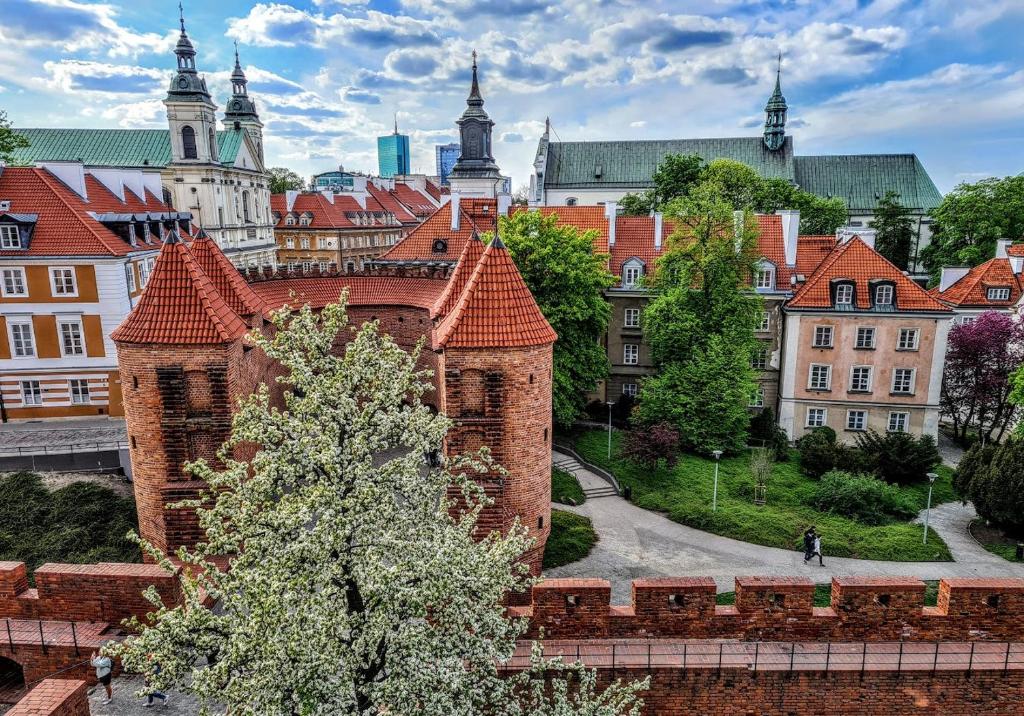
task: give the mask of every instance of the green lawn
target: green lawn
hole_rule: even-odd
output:
[[[551,510],[551,530],[546,545],[543,560],[543,568],[553,568],[579,560],[586,556],[598,539],[590,520],[585,517],[561,510]]]
[[[978,518],[971,523],[970,531],[975,540],[988,551],[1008,561],[1015,562],[1022,562],[1016,558],[1016,546],[1017,540],[1009,537],[998,528],[986,525],[985,520]]]
[[[842,516],[820,512],[809,505],[818,482],[800,473],[795,451],[790,461],[777,463],[767,489],[767,504],[760,508],[753,504],[753,481],[747,455],[721,459],[717,513],[711,511],[714,460],[684,454],[675,468],[647,468],[620,457],[619,450],[622,433],[613,434],[613,459],[607,459],[606,432],[589,430],[576,436],[577,449],[587,461],[610,470],[624,487],[632,488],[632,501],[641,507],[661,512],[673,520],[693,527],[751,543],[790,549],[801,549],[801,535],[808,526],[815,525],[821,535],[825,555],[867,559],[909,561],[949,561],[951,557],[947,547],[935,532],[930,532],[928,545],[922,544],[923,526],[916,524],[896,522],[880,526],[868,526]],[[940,465],[932,499],[933,505],[956,499],[951,484],[952,470]],[[928,486],[924,484],[903,488],[924,509]]]
[[[551,477],[552,485],[552,501],[564,504],[577,505],[584,504],[586,497],[576,478],[572,474],[557,468],[552,468],[552,473]]]
[[[831,605],[831,583],[815,584],[814,601],[814,606],[819,607],[826,607]],[[938,594],[938,581],[930,580],[925,580],[926,587],[924,597],[924,606],[936,606]],[[716,595],[716,604],[721,605],[735,605],[735,592],[723,592]]]

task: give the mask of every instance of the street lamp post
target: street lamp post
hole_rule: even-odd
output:
[[[931,503],[933,486],[938,474],[930,471],[927,475],[929,486],[924,524],[924,532],[923,543],[927,544],[929,525],[930,507]]]
[[[713,488],[713,512],[717,511],[717,500],[718,482],[720,458],[723,453],[721,450],[716,450],[711,453],[715,459],[714,485]]]
[[[612,445],[612,406],[615,404],[611,401],[607,402],[608,410],[608,434],[607,432],[608,440],[608,454],[607,454],[609,461],[611,457]]]

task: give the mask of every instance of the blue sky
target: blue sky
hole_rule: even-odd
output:
[[[413,170],[433,173],[433,145],[455,140],[454,121],[465,107],[471,50],[480,52],[482,90],[495,127],[495,158],[517,187],[527,180],[545,115],[561,140],[738,136],[758,134],[774,78],[776,53],[783,52],[783,89],[790,106],[790,128],[799,154],[917,152],[943,192],[961,181],[1024,172],[1024,0],[562,0],[293,0],[282,2],[184,0],[187,28],[198,50],[197,64],[223,107],[235,39],[264,123],[268,160],[306,175],[338,166],[375,171],[375,135],[390,132],[396,111],[400,129],[412,136]],[[94,3],[83,0],[2,0],[4,20],[0,24],[0,103],[16,126],[166,127],[162,99],[174,64],[172,48],[178,32],[175,0]]]

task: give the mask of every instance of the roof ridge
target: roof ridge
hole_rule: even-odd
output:
[[[478,235],[475,231],[473,235],[465,244],[453,272],[443,293],[438,298],[431,312],[434,317],[447,314],[456,306],[468,282],[479,263],[485,248]],[[480,251],[471,259],[469,255],[478,250]],[[469,260],[473,261],[472,269],[468,264]]]
[[[39,167],[30,167],[33,171],[51,190],[54,196],[69,210],[85,229],[92,233],[103,246],[116,255],[122,247],[119,243],[112,245],[109,239],[100,233],[80,214],[78,209],[71,205],[54,184],[52,184],[49,177],[58,182],[69,191],[74,191],[46,169]],[[117,240],[116,235],[100,225],[103,229]]]
[[[230,262],[213,239],[203,232],[192,241],[191,253],[199,268],[203,270],[225,303],[239,315],[264,315],[269,311],[265,301],[256,294],[234,266]],[[227,296],[218,284],[218,277],[223,279],[224,287],[232,294]],[[208,270],[204,263],[208,263],[215,272]],[[209,262],[204,261],[203,254],[209,257]]]

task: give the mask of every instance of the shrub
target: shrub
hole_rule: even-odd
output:
[[[873,476],[853,474],[833,469],[822,476],[813,497],[813,505],[816,509],[845,516],[870,525],[880,525],[893,520],[908,520],[918,513],[917,506],[895,486],[887,484]]]
[[[926,480],[926,474],[942,461],[933,437],[927,434],[916,439],[912,434],[901,432],[891,432],[884,435],[872,430],[857,436],[857,445],[869,462],[874,472],[885,481],[900,484],[909,484]]]
[[[975,487],[975,480],[984,479],[984,473],[988,471],[997,448],[994,444],[983,445],[977,441],[962,456],[953,477],[953,487],[965,502],[969,500],[975,502],[975,508],[981,513],[982,509],[977,506],[979,501]]]
[[[636,429],[627,433],[622,451],[623,455],[647,467],[654,467],[663,459],[669,468],[674,466],[678,460],[680,444],[679,431],[669,423],[658,423],[648,428]]]
[[[633,396],[626,394],[621,394],[612,407],[612,420],[615,425],[623,428],[627,428],[632,424],[630,420],[636,401]]]
[[[777,461],[787,461],[789,457],[789,440],[784,430],[778,426],[773,411],[770,407],[766,407],[752,417],[749,430],[751,444],[759,445],[773,450]]]
[[[820,427],[803,436],[797,443],[800,454],[800,470],[811,477],[819,477],[835,467],[836,453],[835,433],[830,428]]]
[[[984,453],[979,456],[979,465],[970,484],[970,495],[979,514],[990,522],[1016,537],[1024,537],[1024,439],[1017,438],[1001,445],[993,451],[990,464],[986,468],[983,463]]]

